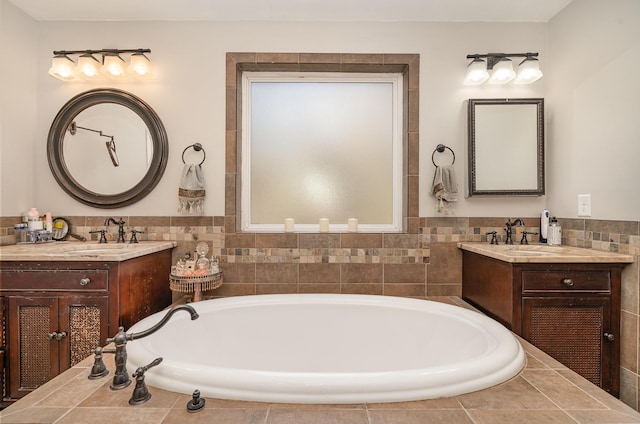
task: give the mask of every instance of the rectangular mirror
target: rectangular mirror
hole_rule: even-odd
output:
[[[544,98],[532,98],[530,99],[469,99],[468,104],[468,190],[470,196],[489,195],[507,195],[514,196],[535,195],[539,196],[545,194],[544,155]]]

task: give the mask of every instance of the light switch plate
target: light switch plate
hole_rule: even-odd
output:
[[[578,216],[584,217],[588,217],[591,216],[591,195],[589,194],[582,194],[578,195]]]

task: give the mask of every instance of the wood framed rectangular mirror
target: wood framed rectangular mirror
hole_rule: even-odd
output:
[[[540,196],[545,194],[544,150],[544,98],[525,98],[521,99],[468,99],[468,196],[495,195],[522,196]]]

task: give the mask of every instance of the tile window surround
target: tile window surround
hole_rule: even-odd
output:
[[[173,254],[175,261],[187,251],[194,251],[198,241],[206,241],[212,249],[211,253],[220,257],[224,276],[224,285],[211,294],[221,297],[252,294],[314,292],[379,294],[423,298],[430,296],[461,296],[462,256],[455,243],[462,241],[487,242],[486,232],[495,230],[504,237],[504,224],[508,218],[434,217],[419,218],[418,234],[283,234],[255,234],[227,233],[225,229],[226,217],[158,217],[124,216],[128,230],[135,229],[145,231],[137,237],[141,240],[171,240],[179,243]],[[573,219],[558,219],[563,228],[562,244],[630,254],[637,258],[623,270],[621,327],[621,399],[635,409],[639,409],[640,351],[640,222]],[[98,240],[88,232],[102,228],[106,216],[78,217],[68,217],[75,232],[91,239]],[[21,217],[1,217],[0,222],[0,244],[14,244],[13,226]],[[523,217],[527,226],[517,230],[539,231],[539,217]],[[116,228],[108,235],[113,241],[117,238]]]

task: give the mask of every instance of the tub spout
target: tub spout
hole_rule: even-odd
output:
[[[164,317],[154,326],[146,330],[136,333],[129,333],[127,339],[132,340],[139,339],[150,335],[154,333],[164,326],[170,319],[172,315],[181,310],[187,311],[191,316],[191,320],[199,319],[199,315],[193,307],[189,305],[180,305],[175,307],[168,311]]]

